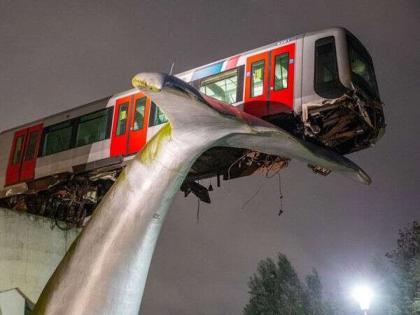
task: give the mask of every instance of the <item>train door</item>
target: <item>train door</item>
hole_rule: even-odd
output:
[[[116,100],[114,111],[114,119],[111,137],[110,156],[126,155],[127,150],[128,136],[128,130],[127,132],[128,124],[128,120],[129,110],[131,102],[131,96],[127,96]]]
[[[10,152],[9,160],[6,177],[6,185],[11,185],[19,182],[33,179],[35,175],[35,169],[43,126],[42,124],[34,126],[16,131],[14,137],[12,144],[12,148]]]
[[[35,175],[35,170],[36,162],[38,155],[39,147],[43,128],[42,124],[28,128],[27,137],[22,163],[20,175],[20,181],[24,181],[33,179]]]
[[[250,57],[247,59],[246,66],[246,75],[244,105],[244,111],[255,116],[260,117],[265,116],[268,112],[268,81],[269,75],[268,71],[269,55],[268,51]]]
[[[271,67],[270,76],[270,90],[269,97],[270,105],[268,114],[273,114],[281,112],[293,110],[294,70],[295,50],[295,43],[277,48],[271,51],[270,62]]]
[[[146,144],[147,134],[147,124],[148,120],[150,108],[150,98],[148,98],[142,94],[138,94],[134,95],[133,100],[131,118],[129,124],[130,125],[129,132],[128,141],[127,154],[132,154],[136,153]]]
[[[122,156],[133,154],[139,151],[146,144],[148,115],[150,106],[150,100],[140,93],[122,98],[116,100],[114,112],[114,121],[112,130],[110,155],[113,156],[124,155]]]

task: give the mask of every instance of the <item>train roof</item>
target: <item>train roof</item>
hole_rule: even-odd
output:
[[[298,35],[281,40],[264,45],[256,48],[238,53],[225,58],[220,59],[210,63],[176,74],[177,77],[182,78],[187,76],[192,73],[212,66],[226,61],[231,58],[235,56],[244,56],[251,55],[258,52],[262,51],[267,50],[273,47],[280,46],[289,42],[297,40],[297,39],[316,34],[323,33],[342,32],[346,32],[350,33],[348,30],[342,27],[330,27],[332,28],[323,29],[311,32],[309,32]]]

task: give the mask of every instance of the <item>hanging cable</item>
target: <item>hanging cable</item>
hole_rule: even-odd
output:
[[[201,199],[197,198],[197,210],[196,217],[197,223],[199,223],[200,215],[200,200]]]
[[[230,180],[231,178],[230,172],[232,167],[243,159],[248,155],[248,152],[247,152],[244,154],[236,160],[229,166],[227,174],[229,176],[227,176],[228,178],[226,179]]]
[[[280,203],[280,207],[278,215],[280,216],[284,211],[283,206],[283,196],[282,189],[281,176],[279,172],[278,175],[278,181],[279,195]]]
[[[197,195],[197,209],[196,218],[197,224],[199,223],[200,215],[200,199]],[[200,183],[200,180],[196,181],[199,183]]]
[[[244,203],[241,207],[242,211],[257,195],[258,195],[262,188],[265,184],[264,182],[263,184],[261,184],[254,194],[247,200]]]

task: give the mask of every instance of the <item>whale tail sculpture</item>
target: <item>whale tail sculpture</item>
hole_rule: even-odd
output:
[[[170,120],[125,169],[97,208],[89,223],[63,259],[44,289],[35,307],[33,314],[75,315],[97,315],[101,314],[134,315],[138,314],[152,256],[160,230],[170,205],[195,160],[204,152],[213,147],[226,147],[245,148],[290,159],[297,159],[316,166],[340,173],[364,183],[370,183],[369,177],[356,165],[347,159],[333,152],[298,139],[285,131],[235,108],[207,97],[183,81],[173,76],[159,73],[142,73],[133,77],[133,85],[152,98]]]

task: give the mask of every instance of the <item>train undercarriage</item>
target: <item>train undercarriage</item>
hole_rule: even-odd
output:
[[[86,172],[82,172],[77,174],[65,173],[29,182],[26,193],[15,194],[10,197],[0,199],[0,205],[14,210],[51,218],[59,228],[64,230],[84,226],[96,207],[116,180],[127,163],[123,162]],[[210,197],[209,193],[213,190],[212,186],[204,186],[200,181],[211,178],[216,178],[216,184],[219,188],[222,180],[227,180],[258,173],[267,175],[279,171],[288,165],[289,160],[285,158],[263,154],[258,152],[232,148],[216,147],[207,151],[196,161],[182,185],[181,190],[187,196],[191,193],[204,202],[210,203]]]

